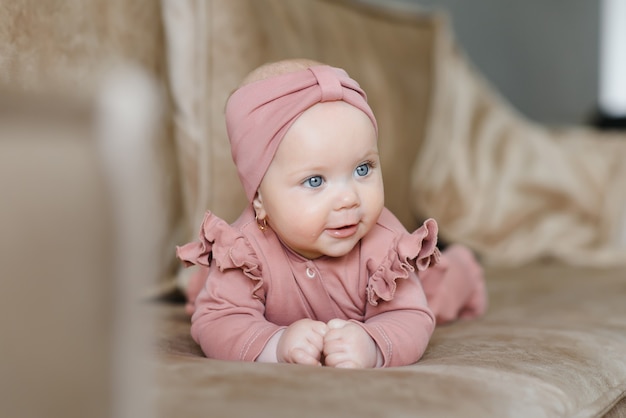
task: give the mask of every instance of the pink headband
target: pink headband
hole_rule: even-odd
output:
[[[252,201],[282,139],[293,122],[305,111],[317,103],[341,100],[363,111],[371,120],[377,132],[377,125],[375,117],[367,102],[366,94],[355,80],[351,79],[343,69],[322,65],[310,67],[304,70],[287,73],[250,83],[236,90],[229,99],[226,106],[226,121],[233,159],[248,200]]]

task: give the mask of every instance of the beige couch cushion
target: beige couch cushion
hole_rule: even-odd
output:
[[[138,64],[152,74],[162,74],[164,69],[159,0],[140,0],[129,4],[123,0],[92,0],[88,1],[72,0],[52,0],[44,2],[33,0],[13,0],[0,4],[0,80],[3,84],[23,87],[33,90],[51,89],[55,85],[60,84],[59,88],[86,90],[97,86],[97,80],[119,61],[130,61]]]
[[[166,416],[202,417],[209,411],[213,416],[330,417],[520,417],[580,417],[626,417],[626,305],[624,301],[626,268],[600,269],[567,267],[556,265],[530,265],[523,268],[488,268],[486,272],[491,306],[484,319],[437,327],[424,357],[416,365],[378,370],[341,370],[281,364],[277,365],[207,360],[189,335],[189,322],[182,305],[162,305],[158,311],[161,325],[158,341],[158,409]]]

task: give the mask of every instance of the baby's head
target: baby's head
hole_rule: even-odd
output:
[[[347,254],[375,224],[383,208],[384,202],[383,184],[377,145],[377,127],[375,118],[358,83],[350,78],[343,70],[307,60],[289,60],[264,65],[251,72],[229,99],[226,110],[227,125],[234,159],[248,199],[252,202],[259,224],[270,227],[288,247],[298,254],[311,259],[324,255],[338,257]]]

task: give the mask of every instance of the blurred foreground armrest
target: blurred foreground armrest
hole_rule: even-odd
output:
[[[152,327],[141,296],[156,267],[145,258],[151,234],[140,234],[132,225],[147,226],[138,212],[151,202],[132,169],[149,155],[141,147],[150,142],[156,109],[149,83],[136,72],[118,77],[106,86],[107,93],[100,97],[86,98],[8,91],[0,92],[0,282],[0,403],[3,417],[92,417],[151,416],[148,398],[150,378],[146,349]]]

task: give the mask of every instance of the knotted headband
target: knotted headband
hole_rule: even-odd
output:
[[[343,101],[361,110],[369,117],[377,132],[377,125],[375,117],[367,102],[366,94],[355,80],[351,79],[343,69],[319,64],[306,69],[279,75],[246,84],[235,91],[230,97],[226,106],[226,124],[231,146],[231,153],[248,200],[252,201],[281,141],[291,125],[302,113],[317,103],[333,101]]]

